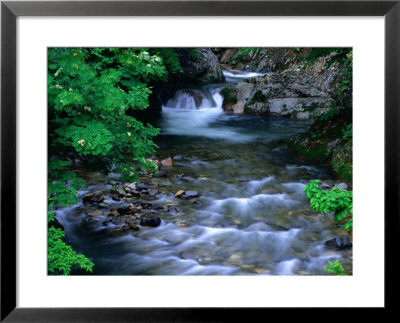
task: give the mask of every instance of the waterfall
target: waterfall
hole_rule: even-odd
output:
[[[200,89],[184,89],[176,91],[174,97],[168,100],[163,106],[163,110],[173,109],[184,110],[197,110],[216,109],[222,111],[223,96],[220,93],[221,89],[210,86],[205,86]]]

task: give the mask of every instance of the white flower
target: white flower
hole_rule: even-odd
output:
[[[85,140],[83,139],[79,140],[78,143],[82,146],[84,146],[85,142]]]
[[[130,138],[131,135],[131,132],[127,132],[127,134]]]

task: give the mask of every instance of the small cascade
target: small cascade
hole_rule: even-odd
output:
[[[237,82],[244,79],[255,77],[259,77],[267,75],[269,73],[263,73],[249,72],[238,70],[225,70],[223,71],[224,77],[225,77],[227,82],[231,83],[233,82]]]
[[[215,109],[222,110],[223,97],[220,93],[221,89],[213,87],[206,86],[200,89],[184,89],[176,91],[174,97],[168,100],[163,106],[163,110],[167,109],[190,110],[198,110]]]

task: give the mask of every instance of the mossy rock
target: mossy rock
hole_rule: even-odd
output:
[[[224,104],[235,104],[237,103],[237,99],[233,94],[232,96],[232,92],[231,88],[227,87],[225,88],[224,88],[222,92],[224,97]]]
[[[333,170],[337,173],[338,176],[347,182],[351,183],[352,181],[352,140],[349,140],[343,147],[343,148],[333,155],[332,162],[332,166]]]
[[[313,160],[324,163],[330,163],[333,170],[337,176],[348,183],[352,183],[352,140],[347,140],[343,139],[343,129],[347,129],[348,124],[350,124],[351,120],[348,115],[340,113],[328,119],[317,119],[313,124],[308,131],[294,135],[288,141],[288,146],[301,156]]]

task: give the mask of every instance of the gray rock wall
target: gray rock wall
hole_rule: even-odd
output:
[[[311,65],[303,63],[293,65],[281,72],[270,73],[264,76],[248,79],[228,86],[224,91],[225,96],[224,109],[234,113],[241,113],[258,114],[280,116],[288,116],[301,119],[307,119],[316,117],[327,113],[333,109],[337,109],[335,101],[335,94],[338,90],[340,75],[340,65],[336,62],[330,65],[326,64],[327,57],[321,57],[318,61]]]

